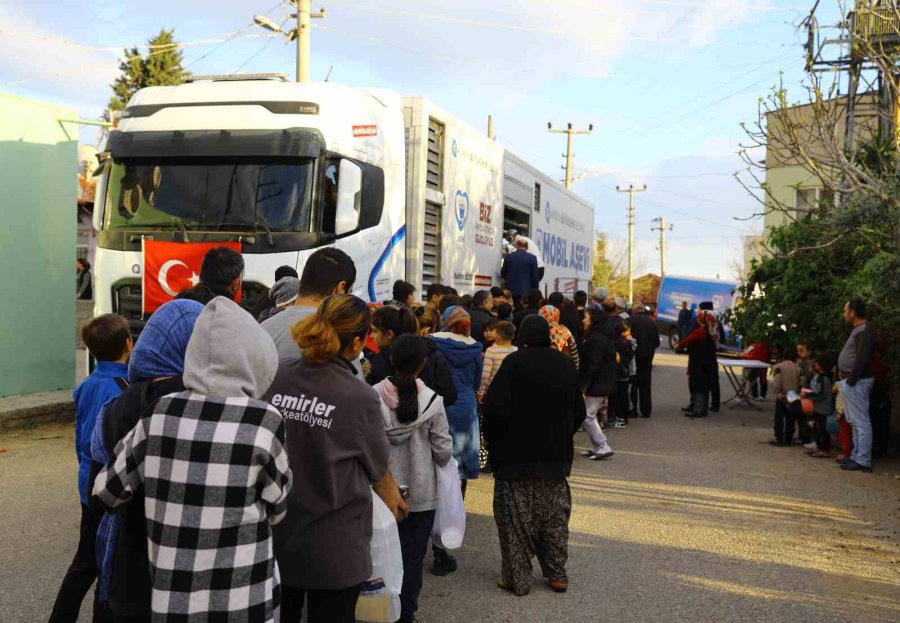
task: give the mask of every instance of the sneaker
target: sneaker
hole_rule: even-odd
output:
[[[594,451],[590,450],[588,450],[580,452],[580,456],[584,457],[591,458],[595,455]]]
[[[693,408],[692,405],[688,405],[686,406],[681,408],[681,411],[684,412],[688,413],[693,412]]]
[[[594,453],[588,458],[595,461],[604,460],[613,456],[615,452],[610,451],[605,453]]]
[[[765,398],[763,397],[755,397],[752,399],[758,402],[762,402],[765,401]]]
[[[814,442],[810,442],[810,443],[803,444],[803,448],[806,450],[812,450],[814,451],[818,449],[816,444]]]
[[[873,472],[871,466],[864,466],[857,463],[853,461],[849,461],[841,464],[840,469],[847,471],[861,471],[869,473]]]
[[[445,550],[439,549],[435,549],[433,555],[433,563],[432,574],[439,577],[444,576],[456,571],[458,568],[458,563],[455,557],[451,555]]]
[[[617,419],[610,422],[610,428],[620,429],[627,428],[627,424],[624,420],[620,419]]]

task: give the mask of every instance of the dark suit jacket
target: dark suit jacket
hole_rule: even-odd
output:
[[[506,287],[516,296],[521,296],[531,289],[539,288],[539,275],[536,257],[527,251],[520,249],[505,257],[501,273],[501,277],[506,280]]]

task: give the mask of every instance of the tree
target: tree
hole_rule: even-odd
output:
[[[592,271],[592,281],[595,286],[606,286],[618,274],[620,267],[615,264],[608,258],[609,244],[610,243],[608,234],[599,229],[596,234],[595,247]]]
[[[122,111],[132,96],[140,89],[150,86],[168,86],[180,84],[191,75],[182,67],[182,54],[174,36],[174,30],[162,29],[159,34],[149,40],[147,54],[142,56],[138,48],[126,49],[120,67],[121,74],[111,86],[114,93],[109,102],[109,108],[114,111]]]
[[[852,130],[846,126],[848,99],[840,96],[842,83],[836,74],[814,71],[820,46],[813,40],[808,46],[807,82],[802,103],[789,101],[787,91],[779,84],[769,97],[760,100],[759,118],[752,127],[745,126],[752,147],[766,148],[766,159],[762,165],[746,150],[742,153],[755,183],[745,187],[763,197],[763,214],[777,211],[787,216],[784,224],[769,231],[764,245],[768,256],[753,264],[746,283],[741,289],[742,303],[732,312],[735,329],[749,340],[762,339],[785,344],[809,339],[817,349],[839,350],[849,332],[840,314],[846,300],[859,297],[868,303],[874,323],[887,337],[881,351],[895,377],[900,378],[900,277],[900,161],[893,108],[882,103],[896,100],[900,93],[893,77],[897,72],[897,50],[883,47],[884,37],[854,30],[850,57],[866,64],[858,76],[865,92],[857,97]],[[803,211],[784,203],[760,177],[764,167],[800,166],[824,188],[818,203]],[[900,11],[892,1],[874,23],[900,36]],[[814,40],[815,20],[812,13],[806,21]]]

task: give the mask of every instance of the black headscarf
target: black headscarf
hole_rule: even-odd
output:
[[[531,315],[524,318],[518,330],[517,346],[521,348],[532,347],[548,347],[551,345],[550,332],[550,326],[547,320],[539,315]]]

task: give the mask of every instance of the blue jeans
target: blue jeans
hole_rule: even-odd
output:
[[[423,581],[423,563],[432,532],[436,511],[431,511],[412,512],[402,521],[398,524],[398,528],[404,572],[400,598],[401,604],[401,616],[400,621],[404,623],[413,621],[413,617],[418,608],[418,600]]]
[[[844,396],[845,416],[852,429],[853,443],[853,450],[850,459],[860,465],[867,467],[871,467],[871,455],[873,435],[870,417],[870,399],[875,380],[871,378],[858,379],[856,386],[851,386],[844,382],[843,390]]]

